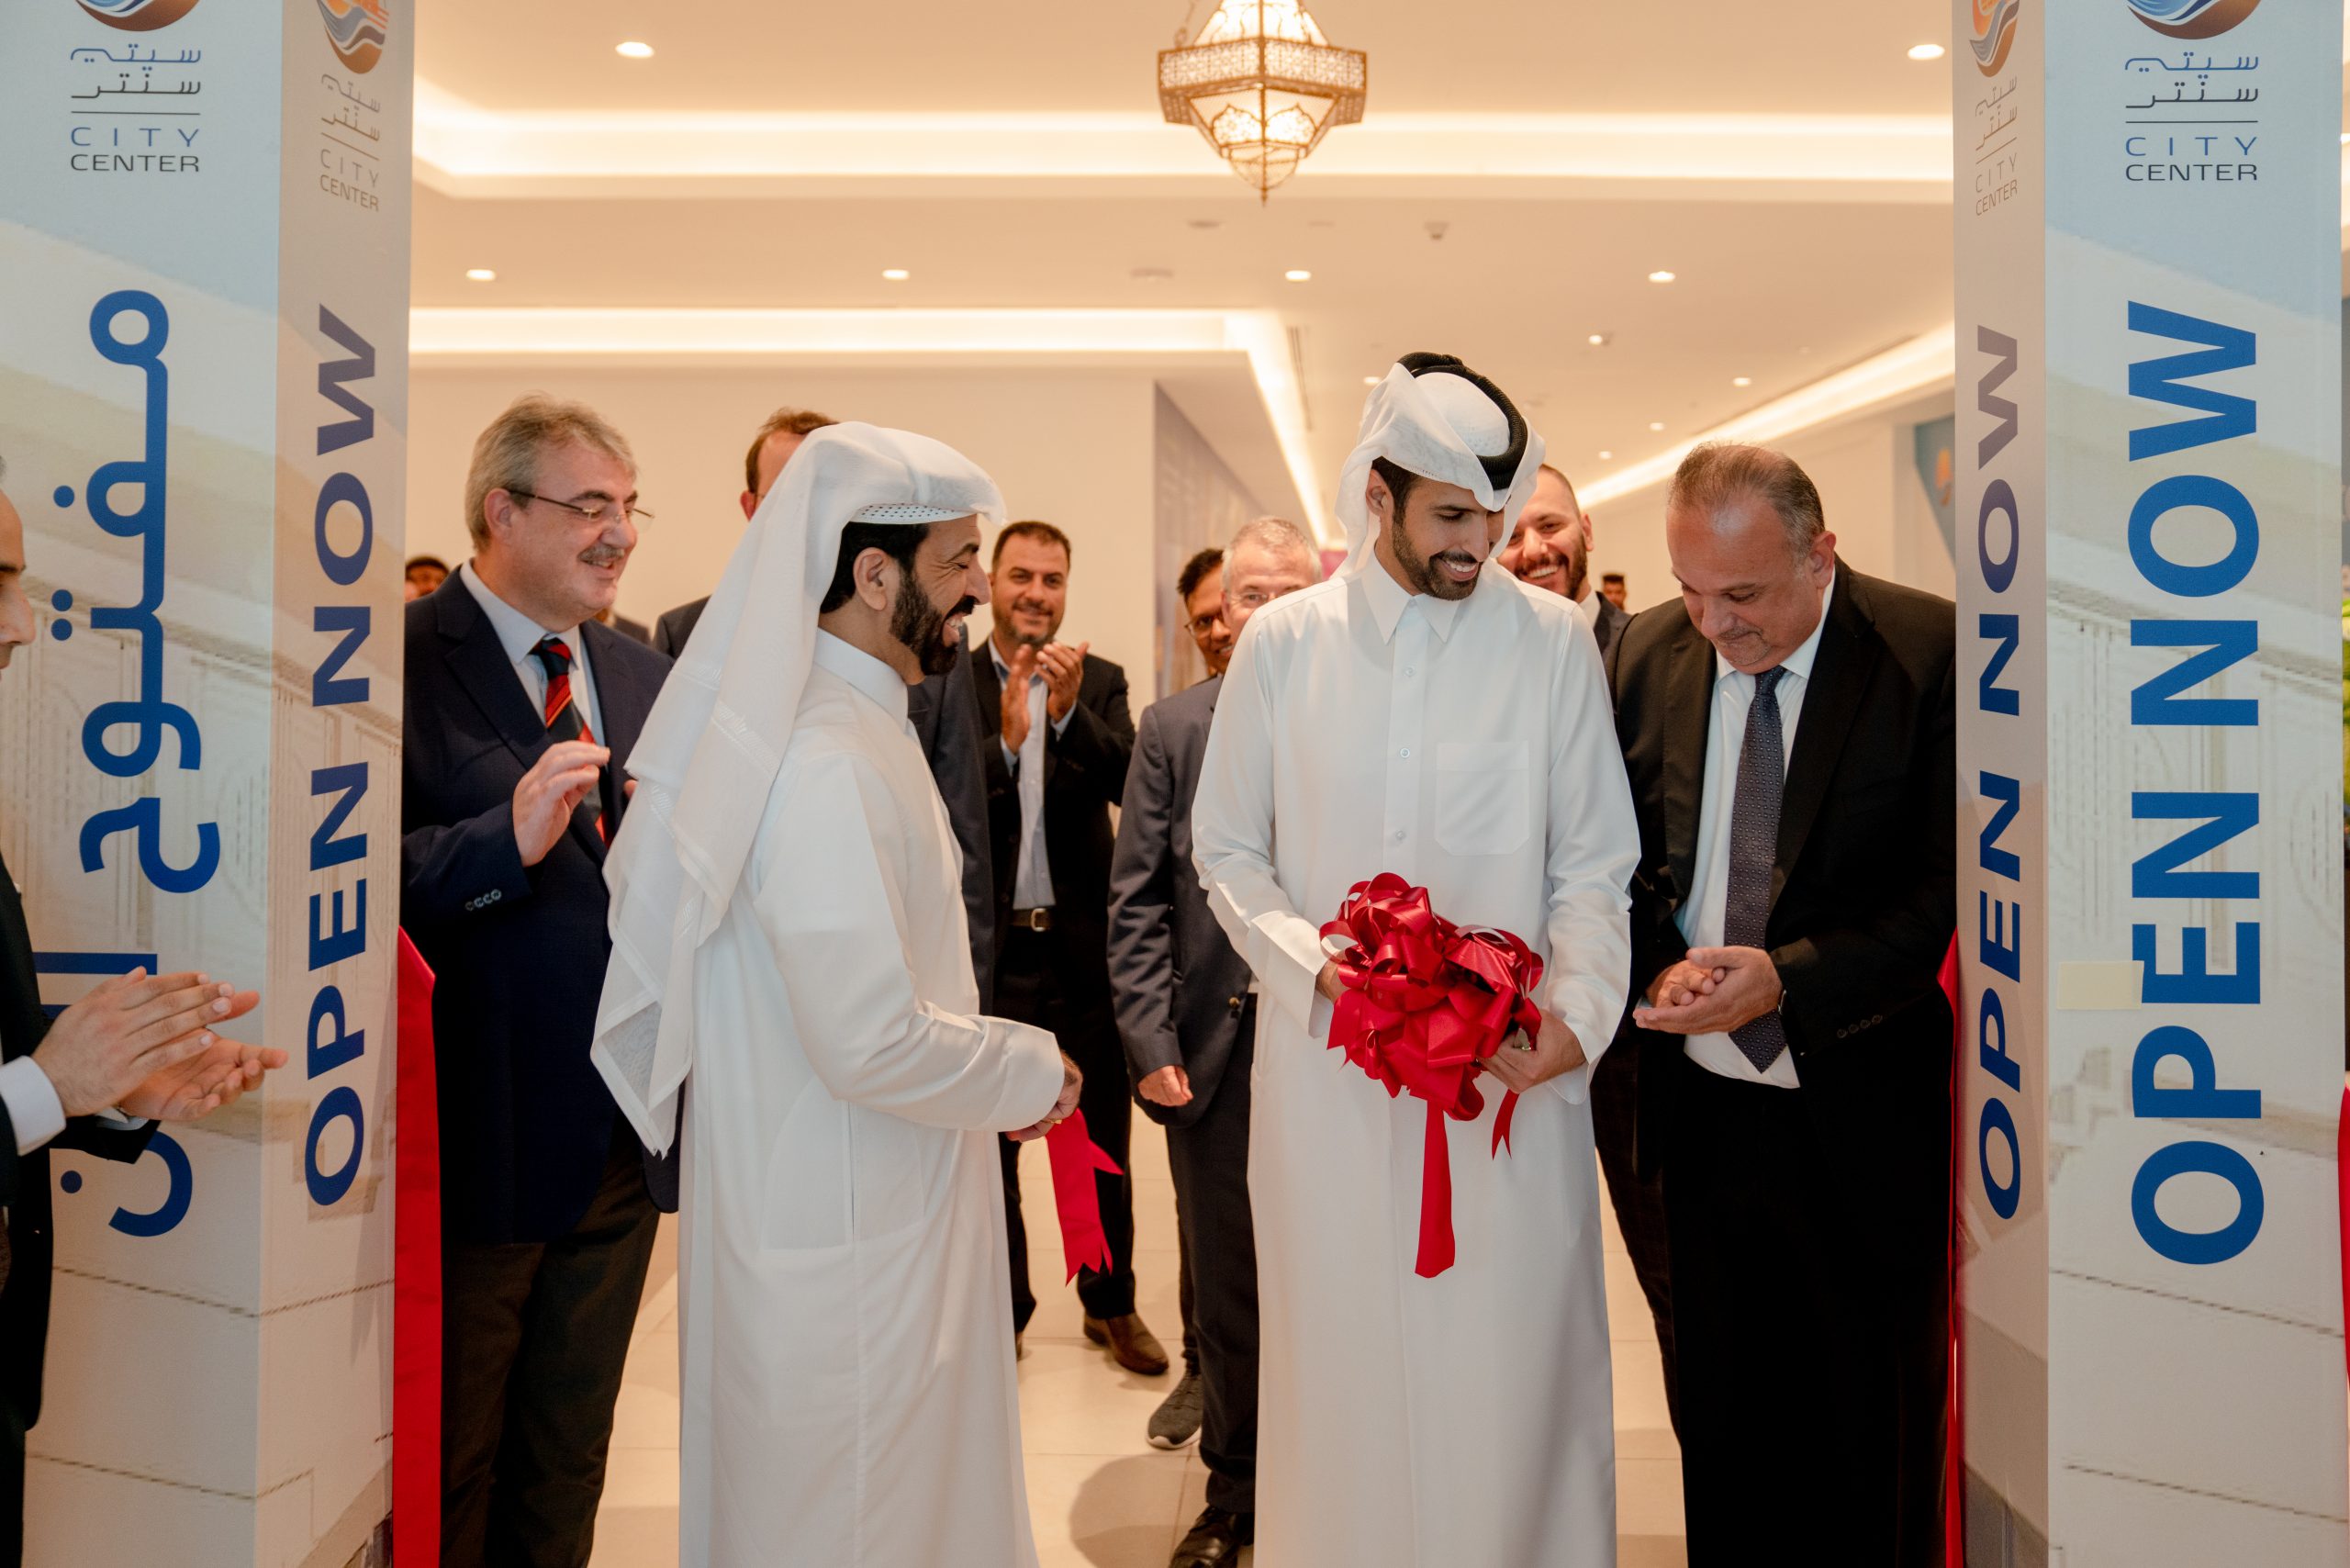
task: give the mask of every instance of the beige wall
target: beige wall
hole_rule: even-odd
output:
[[[1856,569],[1950,597],[1954,594],[1955,571],[1915,471],[1911,431],[1916,423],[1949,413],[1951,401],[1947,397],[1817,432],[1803,432],[1774,444],[1799,462],[1818,487],[1841,556]],[[1661,485],[1590,508],[1595,524],[1593,574],[1619,570],[1628,576],[1628,606],[1636,611],[1672,598],[1677,593],[1663,540],[1662,516],[1665,487]]]
[[[1064,638],[1127,666],[1138,706],[1151,693],[1153,607],[1154,383],[1148,373],[912,368],[886,372],[728,366],[450,368],[421,361],[413,372],[408,453],[409,548],[459,561],[467,552],[461,498],[472,442],[482,427],[519,392],[539,390],[588,401],[626,434],[638,459],[643,503],[656,513],[626,572],[619,602],[623,614],[649,622],[665,610],[711,591],[740,534],[743,452],[762,418],[783,402],[929,433],[960,449],[995,477],[1014,517],[1048,519],[1070,533],[1076,553]],[[988,618],[982,610],[972,624],[983,635]]]

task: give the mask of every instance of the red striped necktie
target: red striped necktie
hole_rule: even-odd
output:
[[[549,734],[556,742],[577,740],[595,745],[595,736],[573,694],[570,673],[573,657],[569,645],[560,638],[550,634],[531,649],[545,672],[548,680],[543,711]],[[597,825],[599,836],[610,842],[605,818],[599,811]]]

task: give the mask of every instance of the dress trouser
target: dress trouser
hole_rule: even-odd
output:
[[[620,1119],[599,1191],[576,1227],[552,1243],[443,1243],[442,1568],[585,1568],[590,1554],[617,1395],[655,1241],[658,1215],[644,1182],[642,1148],[628,1124]]]
[[[1102,955],[1069,954],[1063,932],[1014,928],[1009,932],[996,969],[997,1014],[1051,1031],[1083,1075],[1080,1103],[1092,1140],[1124,1172],[1127,1170],[1132,1105],[1125,1053],[1106,991],[1098,999],[1069,995],[1064,974],[1101,972]],[[1135,1312],[1134,1230],[1131,1178],[1100,1173],[1096,1176],[1102,1220],[1113,1263],[1110,1273],[1081,1271],[1076,1286],[1086,1315],[1105,1320]],[[1021,1206],[1018,1160],[1023,1145],[1002,1137],[1001,1148],[1010,1248],[1010,1284],[1015,1331],[1024,1330],[1036,1308],[1028,1271],[1026,1234]]]
[[[0,1568],[19,1568],[22,1553],[27,1424],[12,1399],[4,1392],[0,1392]]]
[[[1193,1288],[1203,1409],[1199,1452],[1208,1472],[1205,1499],[1210,1506],[1236,1513],[1253,1513],[1257,1459],[1259,1366],[1258,1276],[1248,1171],[1256,1008],[1253,998],[1242,1013],[1239,1036],[1212,1099],[1197,1122],[1167,1130],[1167,1145],[1177,1204],[1178,1231],[1184,1265]]]
[[[1592,1074],[1591,1097],[1597,1155],[1617,1226],[1654,1324],[1660,1350],[1669,1417],[1677,1433],[1680,1424],[1669,1250],[1662,1175],[1642,1178],[1637,1173],[1635,1131],[1638,1116],[1639,1048],[1636,1041],[1626,1038],[1603,1053]]]
[[[1729,1080],[1683,1059],[1665,1190],[1679,1361],[1684,1483],[1690,1568],[1801,1561],[1813,1568],[1942,1568],[1942,1502],[1948,1359],[1946,1215],[1913,1215],[1921,1235],[1885,1234],[1885,1220],[1866,1221],[1869,1171],[1851,1168],[1819,1134],[1805,1092]]]

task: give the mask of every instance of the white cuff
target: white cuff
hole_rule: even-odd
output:
[[[0,1064],[0,1103],[4,1103],[14,1131],[18,1156],[28,1155],[52,1141],[65,1130],[66,1117],[61,1102],[44,1070],[28,1055]]]

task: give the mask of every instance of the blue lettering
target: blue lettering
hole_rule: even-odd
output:
[[[2224,670],[2257,654],[2258,624],[2252,620],[2167,622],[2134,619],[2131,624],[2132,647],[2192,647],[2203,650],[2139,685],[2132,693],[2132,723],[2143,726],[2176,725],[2252,726],[2258,722],[2257,698],[2182,698],[2178,694],[2194,686],[2216,679]]]
[[[371,607],[364,605],[344,606],[324,605],[313,607],[314,632],[344,633],[314,672],[312,686],[312,706],[319,708],[367,701],[371,690],[368,676],[337,677],[365,641],[371,630]]]
[[[1978,410],[1994,418],[1995,427],[1978,442],[1977,465],[1986,465],[2014,438],[2020,428],[2019,410],[2014,401],[1996,395],[1997,390],[2015,373],[2020,357],[2015,339],[1978,324],[1977,351],[1998,356],[1998,363],[1978,381],[1977,398]]]
[[[2002,1219],[2013,1218],[2020,1204],[2022,1177],[2020,1141],[2013,1117],[2004,1101],[1994,1097],[1986,1099],[1978,1121],[1978,1159],[1986,1196],[1996,1215]],[[2004,1185],[1994,1179],[1989,1155],[1990,1141],[1995,1133],[2006,1143],[2010,1171],[2009,1179]]]
[[[330,580],[340,586],[350,587],[359,582],[372,552],[373,532],[372,505],[364,486],[353,474],[337,473],[322,484],[314,512],[314,536],[319,563]],[[349,503],[358,513],[362,531],[356,546],[348,554],[336,552],[329,536],[329,519],[334,506]]]
[[[342,959],[359,957],[366,951],[366,880],[363,878],[356,882],[353,900],[354,919],[350,926],[343,925],[344,893],[339,890],[331,892],[330,904],[322,901],[321,895],[312,894],[309,899],[308,969],[313,972]],[[329,924],[321,926],[321,910],[329,911]]]
[[[1979,794],[2000,804],[1978,835],[1978,857],[1980,868],[2011,880],[2021,881],[2021,863],[2019,854],[1997,846],[2005,831],[2020,812],[2021,785],[2019,779],[1987,772],[1978,773]]]
[[[349,420],[319,427],[316,452],[320,456],[373,438],[374,412],[371,405],[343,385],[347,381],[371,379],[376,372],[373,345],[321,304],[319,313],[319,330],[351,354],[347,359],[320,362],[318,375],[318,393],[352,416]]]
[[[2216,1087],[2216,1065],[2209,1044],[2193,1030],[2172,1025],[2155,1028],[2143,1036],[2132,1056],[2132,1114],[2139,1116],[2169,1116],[2198,1119],[2258,1119],[2261,1115],[2261,1095],[2258,1090],[2221,1090]],[[2188,1068],[2189,1083],[2186,1088],[2165,1087],[2155,1083],[2155,1068],[2165,1058],[2180,1060]]]
[[[2208,476],[2182,475],[2159,480],[2145,490],[2132,509],[2129,521],[2129,545],[2133,562],[2145,580],[2162,591],[2183,597],[2210,597],[2231,590],[2243,581],[2258,556],[2258,521],[2249,501],[2233,485]],[[2154,524],[2171,510],[2197,506],[2220,512],[2233,527],[2233,542],[2228,554],[2216,562],[2197,566],[2181,565],[2162,554],[2154,543]]]
[[[2130,436],[2130,459],[2134,461],[2255,432],[2257,428],[2256,405],[2252,399],[2183,383],[2184,379],[2249,367],[2256,361],[2256,338],[2252,332],[2132,301],[2127,306],[2130,330],[2209,345],[2201,351],[2132,363],[2128,376],[2131,396],[2207,412],[2207,417],[2132,430]]]
[[[2012,715],[2020,714],[2020,690],[1997,685],[1998,678],[2018,649],[2020,634],[2019,615],[2012,613],[1982,613],[1977,621],[1980,638],[1995,643],[1978,680],[1978,711]]]
[[[2021,1068],[2007,1050],[2007,1031],[2003,1004],[1996,989],[1986,987],[1983,991],[1978,1022],[1978,1058],[1981,1068],[2003,1083],[2012,1092],[2020,1092]]]
[[[2145,1002],[2214,1005],[2256,1005],[2261,999],[2260,924],[2255,922],[2238,922],[2234,927],[2236,971],[2215,973],[2209,969],[2208,932],[2200,927],[2186,927],[2181,934],[2181,968],[2175,973],[2158,969],[2157,927],[2148,923],[2132,925],[2132,958],[2142,967],[2141,1000]]]
[[[315,1106],[308,1128],[305,1150],[306,1182],[313,1203],[319,1206],[330,1206],[344,1196],[356,1176],[364,1147],[364,1106],[355,1090],[346,1084],[329,1091]],[[344,1162],[333,1172],[321,1171],[319,1163],[319,1146],[326,1129],[338,1120],[347,1120],[351,1125],[352,1147]]]
[[[334,791],[340,794],[311,834],[309,869],[318,870],[363,858],[367,851],[367,836],[364,832],[339,838],[335,835],[367,791],[369,765],[363,761],[312,770],[311,792],[314,799]]]
[[[2132,896],[2142,899],[2170,898],[2257,899],[2260,895],[2257,871],[2178,870],[2178,866],[2210,853],[2260,823],[2260,798],[2255,792],[2182,792],[2138,791],[2132,793],[2132,816],[2134,821],[2201,821],[2204,825],[2186,832],[2132,862]]]
[[[1978,892],[1978,958],[1988,969],[2012,980],[2021,980],[2021,946],[2022,912],[2020,904],[1992,900],[1987,892]]]
[[[1986,487],[1978,511],[1978,560],[1984,579],[1993,593],[2004,593],[2012,584],[2020,551],[2020,527],[2016,497],[2005,478],[1992,480]],[[2008,536],[2005,556],[1996,561],[1991,553],[1989,520],[2001,513],[2007,518]]]
[[[2142,1238],[2158,1253],[2173,1261],[2194,1266],[2223,1262],[2242,1253],[2257,1235],[2265,1213],[2265,1200],[2258,1174],[2240,1152],[2215,1142],[2190,1139],[2159,1148],[2143,1162],[2132,1187],[2132,1219]],[[2218,1230],[2205,1233],[2181,1231],[2166,1224],[2156,1212],[2155,1199],[2163,1184],[2174,1177],[2193,1172],[2216,1176],[2234,1186],[2238,1201],[2236,1218]]]
[[[329,985],[321,989],[312,1003],[308,1026],[307,1076],[312,1079],[352,1062],[364,1053],[364,1031],[347,1031],[344,1002],[338,986]],[[321,1025],[331,1024],[331,1036],[321,1039]]]

